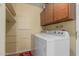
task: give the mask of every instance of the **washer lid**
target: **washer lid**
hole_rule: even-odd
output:
[[[64,35],[68,35],[70,34],[66,31],[56,30],[52,30],[54,31],[47,31],[46,34],[52,35],[63,36],[61,35],[66,36]]]
[[[69,35],[52,35],[45,33],[39,33],[34,36],[38,37],[39,39],[43,39],[48,41],[55,40],[69,40],[70,39]]]

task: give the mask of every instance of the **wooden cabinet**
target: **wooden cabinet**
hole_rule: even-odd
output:
[[[72,19],[75,20],[76,18],[76,4],[75,3],[71,3],[70,5],[69,3],[69,8],[68,13],[69,11],[68,18],[68,19]]]
[[[54,11],[54,22],[59,22],[59,21],[63,20],[68,17],[68,4],[60,3],[56,3],[53,5]]]
[[[42,11],[40,15],[41,17],[41,25],[47,25],[51,23],[52,21],[53,23],[52,17],[53,19],[53,10],[52,5],[54,4],[50,3],[52,4],[46,4],[45,8],[46,7],[43,11]]]
[[[43,18],[43,21],[44,19],[43,24],[42,23],[42,22],[41,23],[41,25],[47,25],[50,24],[54,24],[67,21],[72,20],[76,19],[75,18],[75,4],[73,3],[50,3],[49,5],[48,3],[43,11],[41,16],[42,19],[41,18],[41,22],[42,20]],[[44,13],[44,16],[42,16],[43,15]]]
[[[40,16],[41,20],[41,24],[42,26],[50,24],[50,23],[54,21],[52,20],[53,16],[53,7],[52,9],[53,4],[52,3],[50,4],[45,4],[45,8],[44,9],[41,13]]]
[[[53,20],[53,7],[52,9],[53,5],[51,2],[50,4],[46,5],[46,10],[45,8],[46,14],[45,12],[46,16],[45,14],[46,20],[45,19],[46,23],[45,24],[47,25],[51,23],[52,22],[53,22],[52,18]]]
[[[41,18],[41,25],[45,25],[46,21],[45,23],[46,18],[45,20],[46,16],[44,15],[46,15],[44,10],[43,10],[40,15],[41,16],[40,20]]]

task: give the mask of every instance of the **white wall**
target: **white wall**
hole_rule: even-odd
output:
[[[16,17],[16,37],[17,41],[16,39],[17,44],[16,42],[17,47],[16,45],[17,49],[17,52],[21,52],[31,50],[31,34],[33,34],[41,31],[42,30],[40,24],[40,12],[43,10],[39,7],[28,4],[13,4],[17,7],[15,7]]]
[[[77,3],[76,6],[76,28],[77,34],[76,47],[76,55],[79,56],[79,3]]]
[[[5,4],[0,4],[0,55],[5,55],[5,21],[6,23],[5,18]]]

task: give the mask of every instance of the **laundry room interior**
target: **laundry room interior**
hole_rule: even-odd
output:
[[[76,56],[78,51],[78,55],[79,55],[79,51],[77,46],[77,41],[78,39],[79,40],[78,38],[77,40],[77,35],[78,28],[76,28],[78,24],[77,22],[79,22],[77,19],[79,14],[76,13],[79,13],[79,4],[73,3],[4,3],[6,4],[2,3],[4,4],[0,4],[0,20],[1,18],[0,22],[1,26],[0,24],[1,29],[0,30],[1,30],[0,35],[1,38],[0,43],[0,55],[9,56]]]

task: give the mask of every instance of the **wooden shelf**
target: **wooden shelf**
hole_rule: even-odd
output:
[[[6,2],[6,6],[12,14],[14,16],[16,16],[16,13],[12,5],[13,4],[7,3]]]
[[[16,22],[14,17],[7,7],[6,8],[6,18],[7,22]]]

